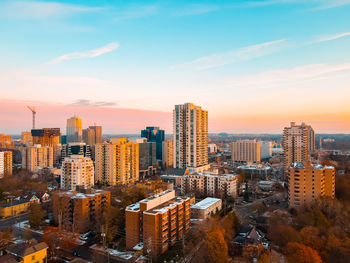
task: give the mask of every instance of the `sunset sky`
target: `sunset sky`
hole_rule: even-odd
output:
[[[1,0],[0,5],[0,133],[18,134],[31,128],[31,113],[25,105],[35,106],[37,110],[37,127],[59,127],[65,132],[66,119],[74,115],[82,118],[84,127],[94,124],[102,125],[105,133],[137,133],[146,126],[159,126],[170,133],[172,128],[172,110],[175,104],[191,102],[209,111],[209,132],[250,133],[281,133],[284,126],[293,121],[310,123],[317,133],[350,133],[350,0],[330,0],[178,1],[88,1],[11,1]]]

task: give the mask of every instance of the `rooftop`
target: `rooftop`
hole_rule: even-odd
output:
[[[156,207],[149,210],[147,210],[143,213],[157,214],[158,213],[164,213],[170,209],[185,201],[189,199],[188,197],[176,197]]]
[[[197,209],[204,210],[215,204],[220,201],[221,201],[221,199],[209,197],[206,198],[199,202],[191,206],[192,209]]]
[[[320,164],[311,164],[313,169],[319,169],[317,170],[326,169],[334,169],[334,167],[332,166],[324,166]],[[304,169],[305,167],[306,166],[302,163],[300,162],[296,162],[291,165],[292,168]]]

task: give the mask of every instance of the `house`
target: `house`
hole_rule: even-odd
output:
[[[240,229],[238,235],[233,239],[233,243],[239,246],[243,247],[249,245],[258,245],[260,244],[267,248],[268,246],[268,242],[263,232],[258,229],[254,226],[248,225],[250,226],[245,226]]]
[[[25,263],[47,262],[47,253],[48,245],[44,242],[40,242],[42,243],[28,243],[18,244],[11,246],[7,249],[8,254],[10,254],[18,261],[16,262]]]
[[[32,204],[38,204],[40,203],[40,199],[34,194],[33,195],[29,195],[28,198],[27,198],[31,205]]]
[[[40,192],[42,193],[37,193],[37,195],[41,202],[46,202],[50,201],[50,195],[46,192]]]

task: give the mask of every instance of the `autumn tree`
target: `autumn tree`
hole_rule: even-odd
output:
[[[44,224],[44,218],[46,214],[45,210],[43,210],[40,204],[32,204],[30,207],[30,215],[28,216],[28,220],[31,227],[35,229],[37,229]]]
[[[289,263],[322,263],[322,260],[319,255],[317,251],[316,251],[310,247],[296,242],[291,242],[286,245],[286,249],[285,249],[288,262]]]
[[[283,225],[279,225],[277,226],[271,226],[269,229],[268,235],[269,239],[273,241],[276,244],[282,247],[283,247],[289,242],[299,242],[300,240],[300,236],[299,232],[292,227],[291,226]]]
[[[218,263],[224,263],[228,262],[228,249],[227,244],[225,241],[223,232],[218,228],[212,230],[207,233],[205,241],[206,251],[208,258],[209,262]]]

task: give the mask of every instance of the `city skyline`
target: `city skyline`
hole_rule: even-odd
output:
[[[31,113],[25,105],[36,106],[36,128],[57,127],[65,131],[65,120],[75,115],[83,119],[83,128],[96,124],[102,126],[105,134],[137,133],[146,126],[159,126],[169,134],[172,130],[172,110],[174,105],[190,102],[209,111],[208,122],[209,132],[248,133],[280,133],[291,121],[309,123],[317,133],[349,133],[350,115],[347,98],[350,94],[348,87],[350,80],[350,22],[348,18],[350,0],[307,0],[223,1],[219,4],[211,0],[203,3],[185,1],[167,2],[154,1],[126,3],[118,1],[1,1],[0,6],[0,32],[5,40],[0,43],[0,91],[0,121],[5,124],[1,133],[16,134],[31,129]]]

